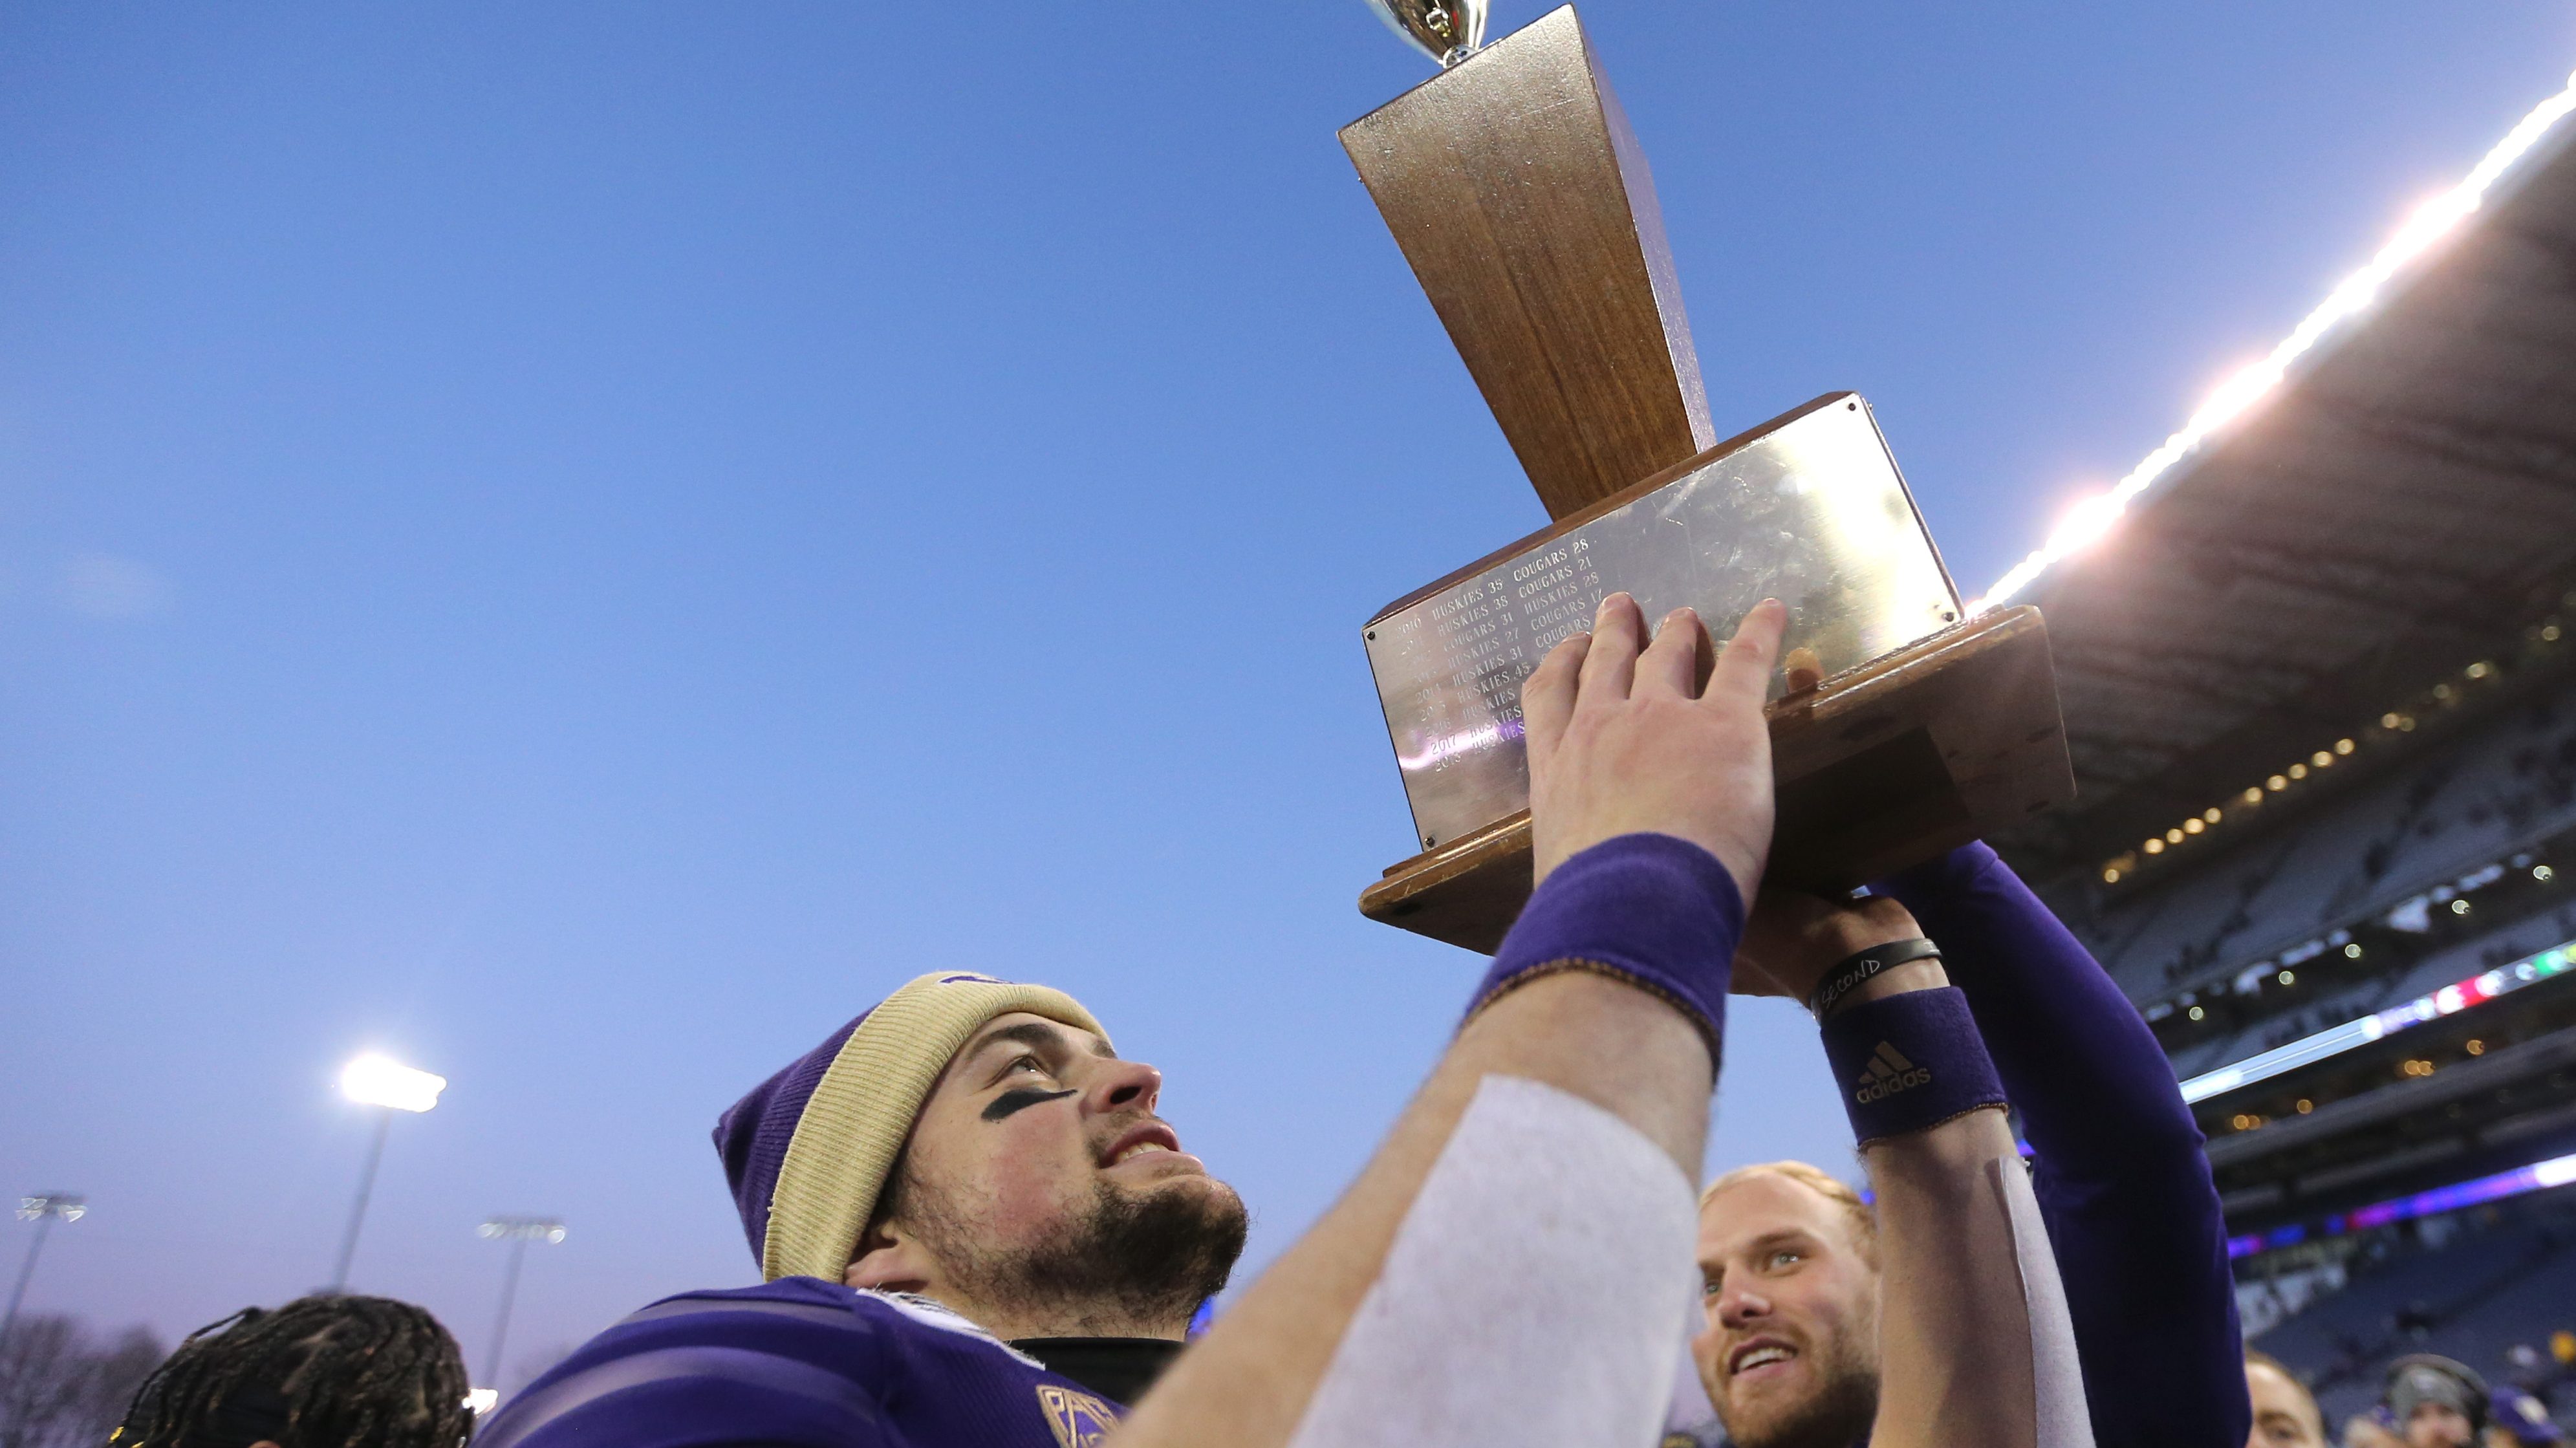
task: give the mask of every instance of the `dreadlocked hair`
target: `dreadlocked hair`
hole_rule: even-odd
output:
[[[430,1313],[409,1303],[369,1296],[317,1294],[271,1309],[250,1307],[191,1333],[140,1388],[121,1426],[107,1439],[112,1448],[229,1448],[269,1438],[291,1448],[457,1448],[472,1432],[472,1414],[465,1405],[469,1383],[457,1343]]]

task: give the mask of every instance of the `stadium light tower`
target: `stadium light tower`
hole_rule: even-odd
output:
[[[18,1218],[36,1222],[35,1235],[23,1261],[4,1313],[0,1313],[0,1338],[4,1338],[17,1317],[49,1228],[54,1221],[74,1222],[86,1213],[85,1197],[60,1191],[22,1197],[17,1212]]]
[[[511,1245],[489,1357],[486,1376],[487,1390],[498,1394],[502,1367],[504,1343],[527,1245],[531,1242],[560,1243],[566,1235],[564,1225],[556,1219],[529,1217],[497,1217],[486,1220],[478,1229],[478,1235],[489,1240],[508,1240]]]
[[[394,1112],[424,1113],[432,1109],[448,1083],[445,1077],[403,1066],[382,1055],[373,1053],[356,1058],[345,1067],[339,1080],[342,1093],[353,1102],[376,1109],[378,1113],[370,1148],[329,1288],[334,1294],[346,1290],[355,1250]]]

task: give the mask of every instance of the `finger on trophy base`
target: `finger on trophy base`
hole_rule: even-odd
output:
[[[1823,893],[1840,893],[2072,800],[2074,787],[2044,620],[2037,609],[2025,606],[1985,614],[1912,647],[1769,705],[1777,795],[1777,821],[1765,881]],[[1495,951],[1532,891],[1531,836],[1526,810],[1391,867],[1360,895],[1360,909],[1367,917],[1475,951]]]

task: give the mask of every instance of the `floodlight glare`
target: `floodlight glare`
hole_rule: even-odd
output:
[[[550,1244],[563,1242],[566,1234],[563,1224],[556,1219],[528,1217],[496,1217],[485,1220],[477,1229],[477,1235],[486,1239],[522,1239],[543,1241]]]
[[[401,1065],[380,1054],[368,1054],[351,1061],[341,1073],[340,1087],[345,1096],[357,1103],[416,1113],[431,1111],[448,1082],[445,1077]]]
[[[500,1381],[503,1351],[525,1251],[531,1241],[555,1245],[565,1239],[564,1223],[554,1218],[519,1216],[500,1216],[487,1219],[477,1229],[478,1235],[488,1240],[508,1240],[511,1245],[485,1377],[492,1382]]]
[[[2087,500],[2036,549],[1967,607],[1973,616],[2002,606],[2024,591],[2056,562],[2101,540],[2151,485],[2216,432],[2276,389],[2296,363],[2332,331],[2367,312],[2390,282],[2476,212],[2496,181],[2565,117],[2576,112],[2576,75],[2564,89],[2537,105],[2454,186],[2420,205],[2363,268],[2348,276],[2268,354],[2229,376],[2188,420],[2104,494]]]
[[[329,1290],[337,1292],[345,1290],[365,1212],[389,1132],[393,1112],[425,1113],[433,1109],[447,1082],[445,1077],[401,1065],[380,1054],[370,1053],[351,1060],[340,1075],[340,1090],[353,1103],[384,1108],[375,1118],[370,1147]]]
[[[478,1416],[488,1413],[497,1406],[499,1394],[497,1389],[486,1387],[470,1388],[464,1400],[464,1406]]]
[[[4,1311],[0,1309],[0,1340],[5,1340],[18,1315],[49,1229],[55,1221],[76,1222],[87,1212],[85,1197],[76,1194],[58,1191],[21,1196],[16,1214],[19,1219],[36,1222],[35,1236],[28,1249]]]

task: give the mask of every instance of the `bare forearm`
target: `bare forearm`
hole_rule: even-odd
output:
[[[1945,948],[2035,1155],[2032,1185],[2046,1216],[2078,1341],[2097,1437],[2103,1445],[2234,1444],[2247,1440],[2250,1412],[2243,1386],[2242,1347],[2219,1202],[2196,1124],[2175,1087],[2172,1067],[2132,1006],[2087,951],[1989,848],[1972,844],[1885,882]]]
[[[1882,1355],[1881,1407],[1872,1448],[1940,1448],[1963,1443],[2019,1448],[2034,1444],[2037,1423],[2029,1321],[2008,1210],[1993,1181],[1993,1168],[2022,1171],[2002,1110],[1980,1109],[1931,1129],[1874,1143],[1864,1155],[1878,1202],[1883,1277],[1880,1338]]]
[[[1827,1051],[1845,1085],[1878,1202],[1882,1275],[1880,1330],[1883,1374],[1875,1448],[1921,1448],[1970,1442],[2002,1448],[2090,1448],[2090,1433],[2063,1295],[1999,1089],[1964,1002],[1937,960],[1921,960],[1884,971],[1850,991],[1826,1018]],[[1878,922],[1881,929],[1911,927],[1900,915]],[[1891,1077],[1878,1075],[1879,1062],[1906,1068]]]
[[[1604,976],[1568,970],[1532,980],[1491,1003],[1461,1033],[1347,1194],[1263,1276],[1172,1372],[1119,1434],[1121,1444],[1226,1442],[1268,1448],[1288,1442],[1369,1289],[1377,1282],[1401,1226],[1482,1082],[1493,1075],[1534,1081],[1598,1106],[1653,1143],[1670,1159],[1684,1187],[1697,1177],[1713,1078],[1700,1029],[1662,1001]]]

